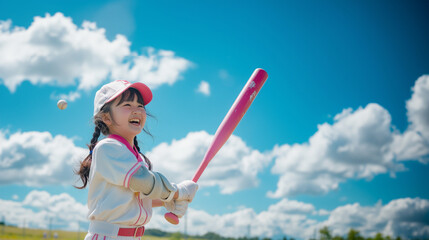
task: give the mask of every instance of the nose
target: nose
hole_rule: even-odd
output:
[[[134,107],[133,112],[134,113],[144,113],[145,111],[145,109],[141,107]]]

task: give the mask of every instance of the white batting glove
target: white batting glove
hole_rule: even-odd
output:
[[[179,218],[180,218],[184,216],[187,210],[189,202],[187,200],[183,200],[179,201],[175,200],[174,201],[166,202],[164,203],[166,210],[173,213]]]
[[[175,200],[168,202],[164,202],[164,206],[168,212],[170,212],[174,211],[175,207]]]
[[[193,199],[198,188],[198,184],[190,180],[186,180],[176,185],[178,186],[177,187],[178,193],[178,198],[175,200],[178,201],[185,200],[189,202],[191,202]]]

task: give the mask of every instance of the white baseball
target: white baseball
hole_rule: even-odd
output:
[[[67,107],[67,101],[63,100],[59,100],[57,103],[57,107],[62,110],[66,109]]]

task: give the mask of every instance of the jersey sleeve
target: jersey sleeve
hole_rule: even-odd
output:
[[[121,185],[126,188],[129,188],[129,185],[131,178],[137,171],[141,167],[143,167],[142,163],[137,161],[136,157],[121,143],[117,141],[109,139],[107,139],[98,143],[94,149],[93,154],[92,166],[94,173],[100,175],[108,182],[115,185]]]

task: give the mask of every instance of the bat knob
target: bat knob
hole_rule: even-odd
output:
[[[170,213],[166,213],[164,216],[166,220],[172,224],[177,225],[179,222],[179,220],[177,216],[173,213],[169,212]]]

